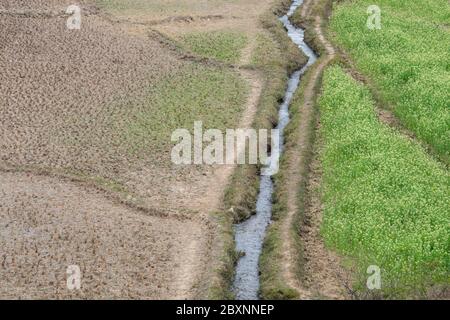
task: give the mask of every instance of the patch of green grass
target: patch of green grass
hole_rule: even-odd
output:
[[[209,32],[199,32],[189,33],[181,37],[180,42],[193,52],[199,55],[212,58],[228,63],[238,63],[243,49],[244,49],[247,43],[247,38],[245,34],[237,32],[227,31],[211,31]]]
[[[418,137],[427,143],[444,161],[448,161],[450,154],[450,33],[445,28],[450,20],[450,3],[445,0],[431,0],[427,1],[417,0],[402,1],[394,0],[381,0],[376,2],[381,10],[381,30],[369,30],[366,26],[367,17],[366,10],[374,2],[369,0],[360,0],[356,1],[344,1],[335,8],[330,26],[335,35],[336,42],[346,49],[360,70],[372,79],[383,100],[393,107],[395,113],[405,125],[409,129],[416,133]]]
[[[188,129],[192,133],[195,121],[202,121],[204,130],[212,128],[222,130],[235,127],[243,110],[248,91],[248,84],[237,74],[225,68],[213,68],[192,64],[182,70],[173,76],[165,78],[149,89],[147,96],[147,104],[134,111],[133,121],[130,121],[123,135],[131,152],[143,152],[150,149],[154,155],[159,152],[168,152],[172,147],[171,136],[173,131],[180,128]]]
[[[274,68],[283,68],[285,63],[283,59],[281,51],[278,49],[276,41],[268,34],[264,33],[257,34],[255,39],[256,43],[251,60],[251,65],[259,66],[267,69]]]
[[[275,225],[271,225],[267,231],[264,243],[263,252],[260,258],[261,286],[261,296],[267,300],[286,300],[295,299],[299,296],[295,289],[289,287],[281,276],[282,272],[282,266],[279,262],[283,261],[282,246],[280,235],[281,233],[281,223],[276,223]]]
[[[235,270],[235,266],[239,257],[238,253],[235,249],[233,226],[233,217],[224,211],[212,213],[211,216],[216,222],[219,230],[218,235],[219,239],[214,243],[215,249],[214,253],[216,258],[218,261],[216,270],[214,270],[213,275],[209,281],[209,286],[205,298],[212,300],[221,300],[225,299],[230,300],[234,298],[233,294],[230,289],[230,285],[233,280]]]
[[[374,102],[368,89],[351,78],[337,65],[327,70],[324,77],[324,91],[320,101],[322,132],[325,145],[322,157],[323,164],[324,212],[323,233],[327,244],[356,260],[363,278],[368,265],[378,265],[382,270],[382,292],[386,295],[400,296],[411,295],[425,296],[428,289],[434,285],[449,285],[450,263],[450,204],[449,195],[450,177],[447,170],[429,156],[420,146],[380,123],[374,111]]]

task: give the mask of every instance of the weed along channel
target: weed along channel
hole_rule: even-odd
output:
[[[237,300],[255,300],[259,299],[259,290],[260,286],[259,271],[259,260],[267,228],[271,221],[272,211],[272,200],[274,189],[274,185],[270,175],[261,175],[260,180],[260,188],[256,205],[256,214],[244,222],[235,225],[235,234],[236,250],[244,255],[239,259],[237,263],[233,288]],[[279,130],[280,137],[279,141],[280,149],[280,155],[283,151],[284,137],[284,130],[290,121],[289,114],[289,106],[294,94],[298,87],[302,76],[311,65],[314,64],[317,58],[313,51],[304,41],[304,30],[293,26],[289,19],[296,10],[303,4],[303,0],[294,0],[291,5],[287,14],[280,18],[290,38],[308,58],[307,64],[299,70],[295,71],[290,77],[287,86],[287,90],[282,103],[279,108],[277,129]]]

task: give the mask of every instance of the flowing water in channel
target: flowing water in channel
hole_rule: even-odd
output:
[[[272,209],[272,199],[274,188],[273,182],[271,177],[266,175],[261,175],[260,180],[260,188],[256,206],[256,214],[247,220],[239,224],[235,225],[235,234],[236,250],[246,253],[239,260],[236,267],[236,273],[233,288],[237,300],[255,300],[259,299],[259,290],[260,286],[259,277],[259,260],[267,227],[271,223]],[[279,116],[277,129],[279,129],[280,135],[280,154],[283,150],[284,140],[284,130],[290,120],[289,115],[289,106],[295,92],[299,85],[301,77],[312,64],[314,64],[317,58],[313,51],[304,41],[304,30],[294,27],[289,20],[289,19],[295,11],[303,2],[303,0],[294,0],[287,14],[280,18],[286,29],[290,38],[303,52],[309,59],[307,64],[301,69],[293,73],[288,81],[288,85],[283,102],[280,107],[278,115]]]

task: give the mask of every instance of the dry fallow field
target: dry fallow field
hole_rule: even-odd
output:
[[[171,133],[175,128],[192,128],[194,120],[202,120],[205,127],[224,128],[251,125],[263,85],[258,73],[239,66],[250,64],[256,36],[267,37],[257,18],[270,7],[271,1],[122,0],[80,1],[82,24],[80,30],[67,30],[65,9],[73,3],[69,0],[0,0],[0,149],[0,298],[139,298],[162,299],[206,297],[221,248],[218,222],[212,213],[223,208],[223,194],[233,171],[233,167],[176,166],[170,161]],[[69,265],[78,265],[82,271],[81,290],[68,291],[66,270]],[[206,52],[202,52],[204,36],[216,42],[206,44]],[[216,56],[217,46],[227,49],[224,56]],[[204,54],[211,59],[196,59]]]

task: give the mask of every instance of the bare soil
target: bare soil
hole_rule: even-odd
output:
[[[155,18],[145,15],[143,24],[130,29],[130,24],[110,19],[90,1],[81,1],[83,11],[81,31],[69,32],[65,26],[67,17],[63,13],[71,1],[62,0],[21,2],[0,0],[0,92],[0,135],[0,168],[10,168],[0,174],[0,243],[2,247],[0,275],[0,298],[96,298],[184,299],[203,296],[201,285],[214,267],[213,239],[217,239],[217,226],[208,215],[221,207],[223,194],[234,167],[206,168],[179,168],[167,164],[167,159],[149,150],[149,159],[128,153],[121,135],[124,127],[135,115],[133,108],[141,108],[147,104],[146,89],[177,73],[190,62],[182,59],[163,43],[148,33],[153,30],[149,21]],[[187,25],[209,28],[230,28],[234,21],[244,21],[239,28],[257,30],[257,12],[235,4],[218,13],[215,7],[195,15],[195,20],[158,16],[166,20],[156,24],[170,36],[169,30],[185,30]],[[143,201],[150,211],[137,210],[120,202],[114,194],[83,183],[78,179],[68,180],[64,176],[87,176],[94,181],[106,180],[124,187]],[[262,86],[258,72],[237,70],[249,83],[251,89],[239,126],[249,128],[255,114]],[[82,273],[82,291],[68,291],[66,285],[66,267],[74,264],[80,266]],[[251,56],[250,46],[240,64],[247,64]],[[252,0],[252,7],[264,10],[263,6]],[[215,26],[223,20],[228,20],[224,25]]]
[[[319,183],[317,156],[309,168],[307,156],[311,149],[311,135],[315,127],[314,113],[313,109],[315,104],[316,87],[325,68],[335,56],[335,51],[331,44],[326,40],[321,29],[321,16],[315,16],[313,28],[320,42],[326,50],[326,56],[318,60],[318,65],[313,66],[309,80],[303,92],[303,103],[300,107],[300,123],[298,127],[298,141],[294,150],[287,150],[290,154],[287,176],[292,177],[289,181],[288,189],[287,214],[282,225],[281,233],[283,246],[282,251],[284,261],[282,271],[287,284],[298,291],[300,299],[310,299],[323,298],[342,299],[346,298],[345,285],[347,280],[344,275],[339,258],[325,247],[320,231],[322,216],[320,201],[315,190]],[[309,170],[311,170],[310,177],[306,183],[307,189],[303,216],[300,229],[294,231],[300,239],[302,250],[302,278],[298,277],[298,248],[294,242],[292,231],[296,215],[299,211],[298,200],[298,191],[303,179],[307,179]],[[314,1],[306,1],[302,8],[302,16],[306,16],[310,11]]]
[[[108,199],[102,192],[60,179],[22,173],[2,173],[0,188],[0,245],[2,249],[0,256],[0,297],[17,299],[114,298],[166,299],[188,296],[179,271],[193,266],[193,260],[203,261],[199,251],[188,244],[199,240],[204,234],[198,222],[163,218],[145,215]],[[66,270],[69,265],[78,265],[82,271],[81,290],[68,291],[66,284],[67,275]]]

